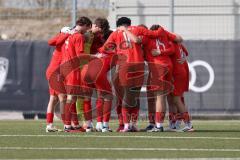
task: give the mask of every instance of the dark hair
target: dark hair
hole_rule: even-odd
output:
[[[118,27],[124,25],[130,26],[131,24],[131,19],[130,19],[126,17],[122,17],[118,19],[116,23],[117,28]]]
[[[150,29],[151,30],[156,30],[161,27],[159,26],[161,25],[156,24],[155,24],[151,26]]]
[[[147,26],[143,24],[140,24],[137,26],[141,27],[143,27],[147,29],[149,28]]]
[[[100,28],[102,29],[103,37],[104,41],[106,41],[107,40],[109,36],[112,32],[110,29],[110,26],[108,20],[104,18],[97,18],[94,23]]]
[[[90,27],[92,24],[91,20],[87,17],[83,17],[85,16],[81,17],[76,21],[76,25],[83,26],[85,25]]]

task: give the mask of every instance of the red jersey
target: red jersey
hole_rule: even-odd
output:
[[[170,82],[172,81],[172,68],[173,70],[172,62],[170,56],[171,55],[174,53],[175,49],[172,43],[168,41],[170,40],[169,39],[173,40],[177,37],[176,36],[167,32],[162,28],[163,32],[156,38],[150,38],[146,36],[143,36],[142,41],[146,61],[148,61],[149,69],[153,76],[151,78],[161,77],[162,80],[166,80]],[[159,52],[160,50],[161,54],[157,56],[153,56],[154,51],[155,52]],[[169,33],[169,38],[168,36]],[[164,74],[167,73],[166,75]]]
[[[188,53],[185,47],[181,44],[174,44],[175,50],[175,54],[172,56],[171,57],[174,69],[173,70],[173,74],[182,74],[184,71],[185,73],[185,71],[188,67],[186,68],[187,63],[186,58],[187,55],[188,57]],[[182,60],[183,62],[181,63],[178,61]]]
[[[61,70],[62,74],[67,77],[65,77],[65,84],[70,85],[80,85],[81,81],[80,74],[80,68],[77,67],[80,66],[80,61],[77,61],[80,59],[73,59],[79,57],[80,55],[84,53],[84,36],[80,33],[75,33],[71,35],[70,35],[66,41],[65,42],[64,47],[64,51],[62,63],[64,64],[64,66]],[[76,94],[74,90],[74,88],[68,87],[66,90],[68,94]],[[72,60],[74,61],[69,61]],[[67,76],[66,74],[67,72]],[[67,62],[69,63],[66,63]]]
[[[96,54],[97,53],[99,48],[103,46],[104,42],[103,35],[101,33],[98,33],[94,34],[94,35],[92,43],[90,50],[90,54]]]
[[[172,57],[171,55],[173,66],[173,75],[174,83],[173,83],[175,88],[174,89],[173,94],[179,96],[180,96],[186,91],[188,91],[189,85],[189,70],[188,65],[186,60],[186,56],[188,56],[188,53],[185,47],[181,44],[174,44],[175,49],[175,53]]]
[[[47,69],[46,74],[46,75],[49,80],[50,75],[58,68],[61,63],[62,57],[62,51],[63,45],[66,39],[68,38],[69,34],[59,33],[58,34],[49,40],[48,43],[50,46],[54,46],[56,47],[53,53],[53,55],[49,65]]]
[[[144,61],[143,54],[141,46],[141,44],[132,42],[125,32],[117,30],[111,34],[107,41],[104,45],[105,47],[109,47],[109,44],[115,44],[116,49],[115,50],[116,54],[122,54],[126,56],[126,62],[142,62]],[[146,35],[144,36],[154,37],[161,36],[162,32],[162,30],[160,29],[156,31],[151,31],[144,28],[142,27],[130,26],[129,25],[128,30],[136,36],[141,36]]]
[[[167,41],[161,41],[161,39],[157,38],[156,39],[145,37],[144,36],[142,40],[144,52],[145,53],[145,57],[146,61],[151,62],[153,62],[158,61],[159,63],[163,62],[164,63],[171,63],[170,57],[169,56],[173,54],[175,50],[175,49],[172,43],[170,43]],[[153,56],[152,53],[155,50],[160,50],[161,52],[162,53],[158,56]]]
[[[70,35],[66,41],[65,42],[64,49],[63,62],[65,62],[78,56],[79,56],[84,53],[84,36],[80,33],[75,33],[71,35]]]

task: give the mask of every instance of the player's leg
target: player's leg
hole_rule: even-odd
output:
[[[173,96],[173,100],[174,104],[177,108],[178,112],[177,117],[176,128],[180,128],[181,121],[183,120],[185,125],[185,127],[181,130],[186,131],[193,131],[193,127],[191,122],[188,110],[184,102],[183,97],[184,92],[188,89],[189,78],[188,71],[182,70],[182,72],[183,73],[174,75],[174,89],[172,94]]]
[[[168,116],[169,122],[169,130],[176,129],[176,124],[175,126],[176,122],[176,115],[178,111],[176,106],[175,105],[173,101],[173,97],[170,93],[167,97],[167,100],[169,108],[169,112]]]
[[[119,77],[118,76],[113,79],[114,87],[117,99],[116,106],[116,112],[118,116],[119,125],[116,131],[119,132],[119,131],[124,129],[124,126],[122,112],[122,101],[123,93],[123,89],[124,88],[120,87]]]
[[[157,94],[156,99],[156,107],[155,120],[155,124],[156,126],[154,130],[153,128],[153,131],[158,132],[163,132],[163,126],[166,110],[166,97],[165,95]]]
[[[144,129],[147,131],[152,130],[155,126],[155,111],[156,113],[155,109],[156,111],[155,104],[155,99],[154,92],[151,91],[151,86],[149,86],[150,84],[150,75],[149,73],[148,80],[147,85],[148,83],[147,90],[147,95],[148,111],[148,115],[149,125]]]
[[[97,120],[96,127],[96,131],[101,132],[103,128],[103,106],[104,102],[103,98],[99,96],[99,92],[98,95],[98,97],[96,103]]]
[[[64,107],[65,122],[64,129],[65,132],[85,132],[85,130],[79,125],[76,111],[76,104],[77,96],[69,95],[67,95],[67,98],[66,103]]]
[[[135,132],[139,131],[138,127],[137,126],[138,119],[140,107],[140,100],[139,100],[142,84],[143,86],[144,78],[144,62],[141,63],[131,64],[128,66],[128,76],[127,87],[126,95],[125,100],[126,98],[127,105],[131,106],[130,112],[131,118],[131,123],[132,121],[131,127],[131,131]]]
[[[47,121],[46,132],[54,132],[59,131],[53,126],[53,122],[54,114],[55,106],[57,105],[58,101],[58,99],[56,95],[53,94],[51,95],[50,96],[47,108],[46,121]]]
[[[98,77],[96,81],[96,85],[95,85],[99,94],[98,93],[98,97],[102,98],[103,99],[102,108],[101,106],[102,112],[102,119],[103,125],[102,132],[110,132],[112,131],[109,126],[109,122],[111,114],[111,109],[113,96],[112,93],[112,88],[110,84],[110,83],[107,78],[107,74],[110,68],[110,60],[106,58],[104,58],[103,60],[102,58],[103,65]]]
[[[84,95],[81,95],[84,97],[83,106],[83,110],[86,126],[85,125],[86,132],[90,132],[93,131],[92,116],[92,110],[91,101],[92,93],[92,89],[94,86],[90,83],[91,79],[89,77],[89,71],[93,71],[92,70],[88,65],[84,65],[84,66],[81,71],[81,85],[83,88]]]
[[[64,124],[65,124],[65,120],[64,107],[66,103],[66,96],[63,94],[58,94],[59,106],[60,109],[61,119],[63,123]]]
[[[157,82],[161,83],[155,92],[155,106],[156,110],[155,115],[155,127],[149,132],[163,132],[163,124],[165,116],[166,110],[166,93],[171,85],[171,78],[170,67],[167,65],[166,64],[163,68],[162,64],[161,64],[156,61],[156,63],[151,63],[149,66],[149,68],[151,72],[151,83],[154,82],[154,84]]]
[[[109,126],[109,123],[111,115],[112,97],[111,99],[111,97],[109,98],[104,98],[103,111],[103,127],[102,132],[112,132],[112,131]]]
[[[71,95],[67,95],[66,103],[64,107],[64,116],[65,114],[64,123],[65,121],[64,126],[64,131],[66,132],[70,132],[68,131],[72,130],[71,121],[72,116],[71,115],[71,107],[74,102],[74,97]]]
[[[173,99],[174,103],[178,108],[181,118],[184,122],[185,126],[182,130],[183,131],[193,131],[193,128],[190,118],[188,111],[186,107],[182,101],[182,96],[174,96]]]
[[[91,98],[86,98],[85,96],[83,104],[84,114],[85,119],[86,123],[86,132],[90,132],[93,131],[92,118],[92,109],[91,102]]]

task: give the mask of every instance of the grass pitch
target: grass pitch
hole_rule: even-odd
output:
[[[139,132],[137,133],[70,133],[45,133],[45,121],[36,120],[34,121],[26,121],[0,121],[0,159],[57,159],[96,158],[100,159],[135,158],[142,158],[146,159],[153,158],[233,158],[240,158],[240,121],[193,121],[195,132],[178,133],[174,132],[152,133]],[[140,128],[144,128],[148,124],[145,122],[140,122],[139,124]],[[115,129],[117,126],[116,120],[111,123],[111,128]],[[61,127],[60,120],[55,123],[59,128]]]

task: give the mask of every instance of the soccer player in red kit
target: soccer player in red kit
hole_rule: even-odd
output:
[[[182,99],[184,95],[184,92],[187,92],[189,87],[189,70],[186,58],[188,56],[188,52],[184,45],[180,43],[173,43],[175,48],[175,53],[171,57],[173,65],[173,77],[174,81],[173,82],[174,88],[173,92],[169,96],[169,97],[172,101],[173,105],[178,108],[177,109],[178,113],[176,115],[177,121],[178,119],[180,123],[182,119],[183,120],[186,126],[179,131],[193,131],[193,127],[190,118],[187,107],[185,105]],[[180,129],[180,125],[179,127],[178,124],[171,123],[171,120],[170,122],[170,126],[168,127],[173,128]]]
[[[162,87],[155,91],[155,93],[156,97],[155,104],[156,109],[155,116],[155,125],[156,125],[153,129],[153,124],[150,124],[146,129],[147,131],[154,132],[159,132],[163,131],[163,123],[165,115],[166,109],[166,95],[170,93],[171,92],[173,88],[172,83],[172,72],[173,68],[172,63],[170,57],[174,52],[174,48],[172,43],[169,43],[169,37],[173,41],[181,41],[181,37],[177,35],[169,33],[169,32],[163,29],[164,30],[164,34],[156,38],[150,38],[144,37],[142,42],[144,47],[144,50],[146,55],[145,57],[148,63],[149,69],[149,76],[150,86],[155,80],[160,79],[162,84]],[[156,30],[162,27],[159,26],[161,25],[153,25],[150,30]],[[150,90],[151,86],[150,87],[149,85],[148,90]],[[155,97],[147,97],[150,98],[155,98]]]
[[[77,96],[74,95],[74,90],[75,92],[74,88],[81,85],[80,68],[79,68],[72,70],[65,78],[66,85],[67,99],[66,104],[64,109],[65,113],[65,125],[64,129],[66,132],[79,131],[84,131],[80,125],[79,125],[77,116],[76,111],[76,100]],[[77,20],[76,25],[74,29],[74,33],[68,37],[68,38],[65,42],[65,47],[62,64],[63,63],[70,63],[70,67],[73,66],[72,61],[72,60],[77,59],[83,54],[84,54],[84,33],[91,28],[92,23],[90,19],[86,17],[81,17]],[[73,127],[71,124],[71,119],[73,122]],[[79,60],[79,64],[80,66],[80,62]],[[65,68],[63,69],[67,69],[69,68]]]
[[[70,34],[69,35],[70,29],[70,27],[63,27],[59,33],[48,41],[48,43],[51,47],[52,46],[56,47],[53,53],[53,55],[49,65],[46,71],[46,75],[48,82],[51,76],[59,67],[61,63],[62,57],[62,49],[63,45]],[[60,106],[60,110],[61,114],[64,114],[65,96],[64,97],[63,93],[59,93],[59,91],[55,90],[49,86],[49,89],[50,97],[47,109],[47,114],[46,118],[47,122],[46,132],[54,132],[59,131],[53,125],[54,111],[56,106],[59,100]],[[62,120],[64,121],[64,117],[61,118],[63,118]]]
[[[109,123],[111,110],[112,100],[112,92],[110,83],[107,78],[107,73],[111,67],[110,61],[111,63],[111,55],[107,55],[103,53],[99,53],[100,48],[102,47],[104,43],[112,32],[109,28],[110,28],[108,21],[104,18],[97,18],[93,24],[91,32],[93,36],[92,44],[90,48],[90,54],[96,56],[96,59],[91,60],[84,68],[82,71],[82,76],[83,80],[87,86],[96,88],[98,98],[97,99],[96,104],[97,118],[96,131],[107,132],[112,131],[109,128]],[[90,101],[91,95],[89,95],[89,98],[84,101],[84,114],[87,121],[87,127],[86,131],[92,131],[93,126],[91,125],[92,115],[92,109]]]
[[[117,68],[117,72],[119,80],[119,84],[115,88],[117,87],[122,88],[123,93],[123,97],[121,97],[122,103],[122,113],[124,124],[124,128],[121,132],[138,131],[137,125],[137,121],[139,112],[139,100],[138,102],[141,87],[143,83],[144,75],[144,61],[143,54],[141,46],[141,40],[137,37],[142,35],[151,36],[155,36],[160,35],[162,31],[161,29],[154,32],[146,29],[142,27],[131,26],[131,20],[126,17],[122,17],[117,20],[117,27],[118,27],[117,31],[113,32],[108,39],[104,46],[107,50],[109,46],[115,45],[116,53],[118,56]],[[133,123],[130,125],[130,121]]]

